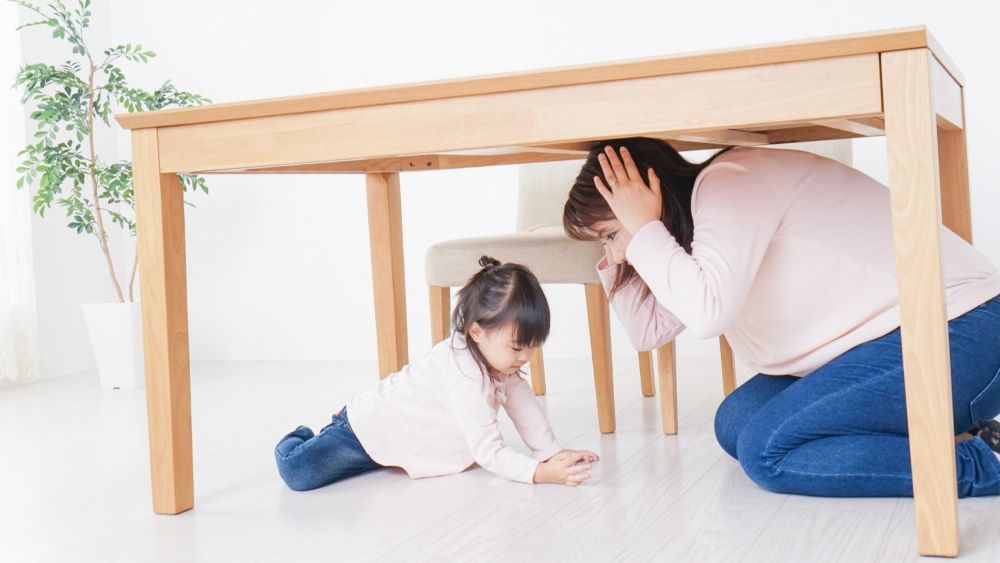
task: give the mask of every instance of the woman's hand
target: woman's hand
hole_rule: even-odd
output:
[[[596,453],[585,450],[573,450],[563,449],[547,460],[538,463],[534,476],[534,483],[555,483],[576,486],[591,476],[587,472],[592,468],[591,464],[599,460]]]
[[[620,148],[621,159],[611,146],[606,146],[603,154],[599,155],[598,160],[609,186],[605,186],[599,175],[594,178],[596,187],[608,203],[613,213],[625,229],[632,235],[649,222],[660,219],[662,207],[659,179],[651,167],[648,172],[650,186],[646,186],[636,165],[625,147]]]

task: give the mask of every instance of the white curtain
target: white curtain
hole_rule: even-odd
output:
[[[31,244],[31,209],[30,194],[28,188],[16,189],[17,153],[25,143],[25,114],[17,92],[10,87],[20,65],[20,34],[13,31],[19,19],[17,6],[8,2],[0,2],[0,78],[0,178],[0,385],[14,381],[20,382],[39,376],[37,329]]]

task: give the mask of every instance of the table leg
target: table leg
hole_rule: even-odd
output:
[[[366,178],[369,228],[379,365],[379,374],[382,378],[402,368],[408,361],[407,329],[406,314],[399,173],[367,173]]]
[[[965,133],[964,129],[955,129],[949,126],[938,126],[938,149],[941,185],[941,202],[943,223],[951,230],[971,244],[972,244],[972,226]]]
[[[133,164],[141,303],[143,322],[144,352],[153,508],[156,513],[175,514],[191,509],[194,503],[193,491],[189,347],[187,309],[183,188],[177,174],[160,174],[157,134],[156,129],[141,129],[132,132]]]
[[[953,424],[949,345],[940,249],[940,221],[937,130],[930,80],[930,53],[925,49],[882,53],[883,92],[897,276],[900,298],[902,349],[919,553],[926,555],[957,556],[959,548],[955,448]]]

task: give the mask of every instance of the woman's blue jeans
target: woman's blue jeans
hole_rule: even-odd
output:
[[[912,481],[902,369],[900,334],[899,330],[857,346],[804,377],[757,375],[735,390],[719,407],[715,421],[716,438],[726,452],[738,459],[748,476],[762,487],[774,492],[835,497],[912,496]],[[979,421],[993,419],[1000,411],[1000,297],[996,297],[948,323],[949,331],[955,435],[974,428]],[[955,445],[959,497],[1000,494],[1000,461],[984,440],[977,438]]]
[[[275,457],[280,476],[291,489],[298,491],[310,490],[365,472],[381,467],[366,453],[350,425],[345,408],[332,417],[332,422],[315,435],[308,427],[300,426],[282,439],[275,448]]]

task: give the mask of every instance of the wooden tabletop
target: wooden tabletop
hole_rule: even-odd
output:
[[[753,46],[708,52],[658,57],[448,80],[217,104],[186,108],[115,115],[116,119],[125,129],[163,127],[369,106],[541,88],[744,67],[921,48],[928,48],[959,85],[964,82],[957,69],[924,26],[912,27],[814,39]]]

